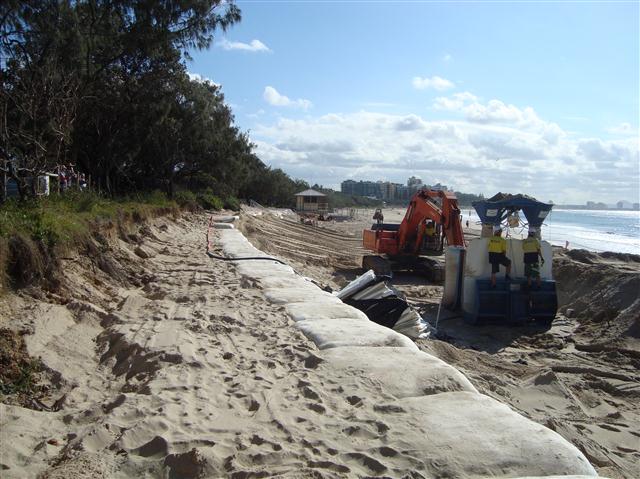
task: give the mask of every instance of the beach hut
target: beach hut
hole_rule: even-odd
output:
[[[326,195],[312,189],[309,189],[304,191],[300,192],[295,195],[296,199],[296,210],[300,213],[326,213],[328,210],[328,203]]]

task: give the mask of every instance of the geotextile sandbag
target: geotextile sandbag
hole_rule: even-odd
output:
[[[212,223],[211,225],[214,229],[227,230],[231,229],[235,229],[235,227],[233,224],[229,223]]]
[[[260,286],[266,289],[269,288],[285,288],[306,287],[310,287],[315,289],[322,290],[317,285],[301,276],[297,275],[293,275],[289,276],[267,277],[259,279]]]
[[[235,215],[223,215],[219,216],[213,216],[211,217],[211,221],[215,223],[232,223],[238,220],[239,220],[239,216]]]
[[[388,346],[403,347],[417,351],[418,349],[414,342],[405,336],[390,329],[371,322],[359,321],[345,321],[341,319],[325,319],[321,320],[306,320],[297,322],[296,326],[321,349],[352,346],[369,347]]]
[[[438,358],[427,353],[406,348],[390,347],[355,348],[351,347],[343,347],[329,349],[322,351],[321,356],[324,361],[323,366],[335,370],[348,370],[361,378],[365,377],[379,384],[383,391],[398,398],[413,397],[456,391],[465,391],[477,393],[476,389],[462,373]]]
[[[264,292],[265,297],[271,302],[277,304],[285,304],[312,301],[320,303],[341,303],[339,299],[332,295],[317,288],[311,291],[308,287],[302,286],[294,288],[273,288],[265,289]]]
[[[388,433],[388,441],[401,450],[419,451],[433,466],[432,474],[441,477],[502,477],[566,475],[598,476],[581,451],[555,432],[524,417],[498,401],[485,395],[468,392],[449,392],[434,395],[401,399],[391,404],[380,404],[376,406],[379,411],[389,411],[388,420],[403,424],[403,428],[391,429]]]
[[[366,315],[362,312],[350,306],[340,303],[330,304],[319,302],[314,302],[312,298],[310,301],[302,303],[295,303],[287,304],[285,308],[289,316],[295,321],[330,319],[356,320],[361,321],[369,321]]]
[[[281,277],[294,275],[294,271],[290,266],[284,265],[273,260],[265,259],[263,260],[253,260],[245,261],[239,260],[233,263],[237,266],[237,271],[242,275],[257,279],[268,277],[281,276]]]

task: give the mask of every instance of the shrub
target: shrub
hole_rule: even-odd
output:
[[[198,194],[197,198],[200,205],[205,209],[221,210],[224,206],[223,201],[209,190]]]
[[[190,210],[195,210],[199,208],[198,199],[192,191],[188,190],[184,190],[174,193],[174,199],[180,207]]]
[[[38,279],[42,278],[45,267],[43,259],[40,251],[36,244],[28,237],[19,233],[9,238],[8,244],[9,248],[9,257],[7,263],[7,272],[10,278],[19,286],[25,286]]]
[[[238,211],[241,209],[240,205],[240,201],[234,196],[227,196],[224,202],[224,207],[225,209],[229,209],[234,211]]]
[[[162,191],[158,190],[153,191],[140,197],[139,196],[139,201],[143,203],[148,204],[153,206],[162,207],[170,206],[171,203],[166,194]]]
[[[92,195],[88,195],[81,197],[76,205],[76,211],[81,212],[79,213],[86,212],[91,212],[96,204],[97,203],[96,198]]]

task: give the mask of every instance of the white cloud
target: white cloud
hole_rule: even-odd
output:
[[[306,99],[302,99],[292,100],[286,96],[279,93],[275,88],[271,86],[266,86],[263,95],[264,100],[271,105],[276,106],[293,107],[300,108],[306,110],[313,106],[312,102]]]
[[[560,137],[566,134],[558,125],[541,119],[531,107],[520,108],[511,104],[507,104],[500,100],[492,99],[485,103],[481,102],[479,98],[469,92],[455,93],[448,97],[437,97],[433,103],[433,108],[437,110],[445,110],[463,113],[466,120],[470,122],[484,124],[503,124],[525,130],[535,131],[541,135],[544,140],[550,143],[556,143]]]
[[[237,50],[255,52],[271,52],[272,50],[264,44],[264,43],[257,39],[254,39],[247,43],[230,41],[224,37],[218,44],[218,45],[225,50]]]
[[[326,185],[338,185],[346,178],[377,180],[384,179],[404,183],[409,176],[418,175],[427,183],[442,182],[460,190],[491,195],[499,191],[521,192],[555,202],[584,202],[591,199],[610,201],[638,197],[639,171],[638,138],[610,141],[594,138],[576,138],[563,131],[559,126],[541,119],[531,110],[474,101],[469,94],[460,94],[459,101],[466,105],[479,102],[488,110],[481,116],[491,121],[471,121],[463,119],[455,121],[429,120],[418,115],[395,115],[362,111],[349,114],[332,114],[302,119],[281,118],[274,123],[258,125],[251,134],[259,155],[267,164],[281,168],[296,178],[309,178]]]
[[[447,110],[454,111],[459,110],[463,108],[467,102],[475,102],[479,99],[477,97],[469,92],[461,92],[453,94],[449,97],[439,97],[434,100],[433,107],[439,110]]]
[[[623,122],[618,125],[611,127],[607,128],[606,131],[612,134],[619,135],[638,135],[638,129],[633,127],[630,123]]]
[[[453,59],[452,55],[448,53],[445,53],[443,57],[443,61],[446,63],[448,63],[452,61]]]
[[[207,83],[216,86],[221,86],[221,84],[216,82],[215,82],[209,78],[196,73],[188,72],[187,73],[188,76],[191,81],[195,81],[201,83]]]
[[[453,88],[455,86],[454,83],[449,80],[436,76],[421,78],[423,77],[415,76],[412,81],[413,87],[416,89],[428,89],[432,88],[436,90],[441,91]]]

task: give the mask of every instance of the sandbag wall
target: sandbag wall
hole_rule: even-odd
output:
[[[596,472],[581,452],[555,432],[520,415],[498,401],[479,393],[462,373],[435,357],[419,350],[415,343],[406,336],[372,322],[366,315],[296,274],[291,267],[269,260],[236,261],[237,272],[262,286],[267,301],[282,305],[297,327],[318,347],[323,367],[343,370],[347,373],[369,378],[395,399],[395,420],[407,422],[402,435],[389,430],[388,442],[417,452],[433,464],[439,464],[449,477],[536,477],[572,475],[597,476]],[[255,248],[237,229],[219,229],[218,234],[225,255],[235,258],[269,256]]]

